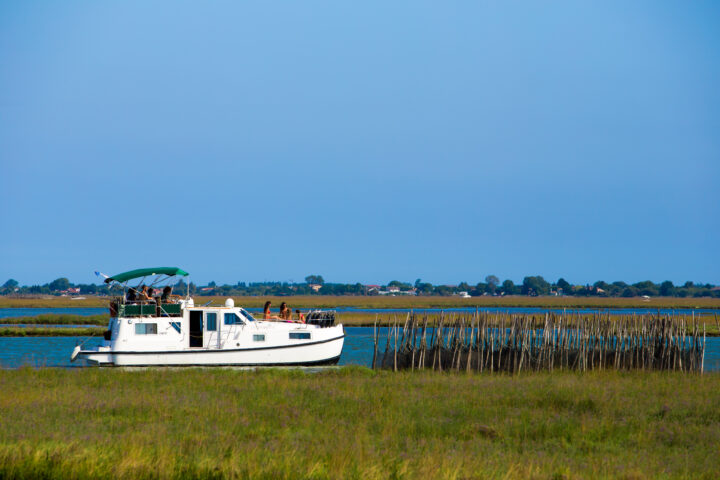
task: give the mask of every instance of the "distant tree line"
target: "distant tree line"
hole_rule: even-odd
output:
[[[572,284],[562,277],[552,284],[540,276],[526,276],[518,286],[510,278],[502,281],[495,275],[488,275],[485,280],[474,285],[462,282],[457,285],[436,285],[417,279],[413,284],[394,280],[385,285],[369,285],[325,282],[321,275],[308,275],[303,283],[279,282],[238,282],[233,285],[219,285],[213,281],[204,286],[199,286],[193,283],[187,284],[181,278],[175,285],[175,293],[184,293],[189,290],[192,295],[250,296],[287,295],[390,295],[452,296],[465,292],[471,296],[493,296],[516,295],[538,296],[555,295],[567,296],[634,297],[638,296],[711,297],[720,298],[720,287],[688,281],[681,285],[674,285],[670,280],[657,284],[651,281],[644,281],[632,284],[621,281],[609,283],[603,281],[582,285]],[[7,280],[0,288],[0,295],[115,295],[121,290],[118,285],[75,284],[63,277],[42,285],[22,286],[14,279]]]

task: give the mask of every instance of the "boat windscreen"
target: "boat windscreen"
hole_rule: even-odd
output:
[[[250,322],[255,321],[254,317],[248,312],[246,310],[241,308],[240,311],[243,316]]]

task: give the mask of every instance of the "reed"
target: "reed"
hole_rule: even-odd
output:
[[[396,318],[393,326],[387,330],[384,352],[373,360],[373,368],[400,370],[444,370],[512,373],[563,370],[664,370],[703,373],[706,329],[696,318],[655,315],[566,314],[522,315],[504,315],[477,312],[473,315],[441,315],[432,317],[407,314],[405,318]],[[375,350],[383,339],[375,336]]]

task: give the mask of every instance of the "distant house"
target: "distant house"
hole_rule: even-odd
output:
[[[417,296],[417,288],[412,288],[409,290],[402,290],[396,286],[392,286],[387,288],[384,290],[379,290],[376,292],[380,295],[406,295]]]
[[[210,292],[214,290],[216,288],[214,287],[204,287],[199,290],[202,292]]]
[[[80,295],[80,289],[81,288],[77,287],[75,288],[68,288],[67,290],[63,290],[59,292],[62,296]]]
[[[315,292],[318,292],[322,287],[322,285],[320,284],[311,284],[307,285]]]
[[[368,294],[375,294],[379,292],[381,287],[380,285],[364,285],[365,291]]]

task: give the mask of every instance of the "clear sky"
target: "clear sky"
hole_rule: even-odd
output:
[[[484,2],[346,1],[55,1],[3,0],[0,9],[0,283],[11,277],[23,284],[44,283],[63,275],[75,282],[93,282],[95,269],[111,274],[144,266],[181,266],[197,283],[302,279],[313,272],[335,282],[385,283],[391,280],[477,283],[490,273],[519,282],[527,274],[573,282],[663,280],[720,283],[720,3],[713,1]]]

